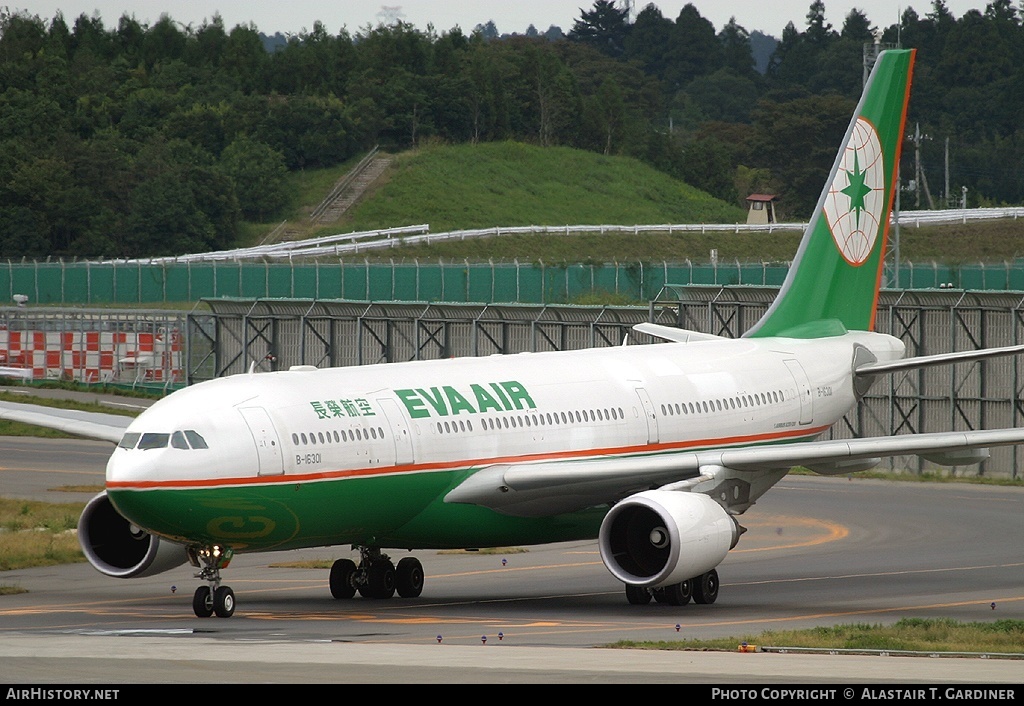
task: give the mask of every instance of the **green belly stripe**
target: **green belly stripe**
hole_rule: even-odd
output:
[[[298,483],[278,482],[265,485],[204,488],[141,490],[111,489],[107,494],[123,516],[159,535],[189,544],[219,544],[240,551],[282,550],[316,546],[357,544],[394,548],[461,548],[543,543],[595,537],[606,507],[546,518],[513,518],[479,506],[443,503],[444,494],[472,472],[459,471]]]

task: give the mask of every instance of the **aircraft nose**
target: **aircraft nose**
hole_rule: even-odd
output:
[[[129,438],[122,441],[109,458],[106,467],[106,482],[109,487],[140,481],[140,466],[139,459],[135,458],[135,451],[126,447],[133,439]],[[136,444],[138,435],[136,434],[134,440]]]

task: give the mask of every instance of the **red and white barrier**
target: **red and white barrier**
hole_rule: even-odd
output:
[[[143,382],[177,382],[184,379],[182,364],[182,340],[177,329],[153,332],[122,332],[90,331],[57,332],[0,330],[0,368],[23,371],[14,375],[31,379],[56,379],[73,380],[85,383],[118,382],[138,383]]]

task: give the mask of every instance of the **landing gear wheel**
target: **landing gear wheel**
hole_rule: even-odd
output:
[[[217,616],[221,618],[227,618],[233,615],[235,608],[235,598],[232,589],[226,586],[222,586],[217,588],[213,595],[213,609]]]
[[[399,596],[405,598],[414,598],[421,595],[425,580],[423,568],[419,560],[412,557],[407,557],[400,560],[397,566],[395,578],[396,589]]]
[[[694,587],[693,592],[693,600],[699,604],[712,604],[716,601],[719,591],[719,579],[716,569],[712,570],[702,575],[691,580]]]
[[[645,605],[651,602],[652,596],[652,592],[648,588],[629,584],[626,584],[625,591],[628,602],[632,605]]]
[[[329,583],[332,596],[336,599],[349,599],[354,597],[356,590],[353,582],[353,578],[357,569],[355,564],[352,560],[346,559],[339,559],[333,563],[330,573]]]
[[[213,592],[209,586],[201,586],[195,590],[193,598],[193,610],[196,616],[202,618],[207,618],[212,616],[214,612],[214,597]]]
[[[193,596],[193,611],[197,617],[206,618],[214,614],[223,618],[231,617],[235,609],[235,600],[233,591],[228,586],[221,586],[220,570],[227,567],[233,556],[233,549],[218,545],[192,546],[186,548],[187,555],[193,565],[202,569],[194,576],[207,584],[197,588]]]
[[[659,602],[663,602],[671,605],[682,606],[689,603],[693,594],[692,588],[693,582],[689,580],[667,586],[657,590],[660,590],[662,597]]]
[[[394,565],[389,560],[372,562],[367,571],[367,582],[358,589],[362,597],[385,599],[390,598],[394,595],[396,587],[395,582],[396,578]]]

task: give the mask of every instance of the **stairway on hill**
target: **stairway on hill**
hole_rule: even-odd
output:
[[[375,182],[392,163],[392,158],[388,155],[377,153],[356,175],[346,175],[346,179],[351,178],[351,182],[344,188],[340,190],[315,219],[315,223],[322,224],[334,222],[362,197],[371,184]]]
[[[368,156],[349,172],[336,182],[329,195],[313,210],[308,218],[297,222],[283,222],[263,239],[263,243],[290,242],[307,238],[310,230],[316,226],[335,222],[362,197],[368,188],[380,177],[393,161],[391,155],[379,153],[375,148]]]

